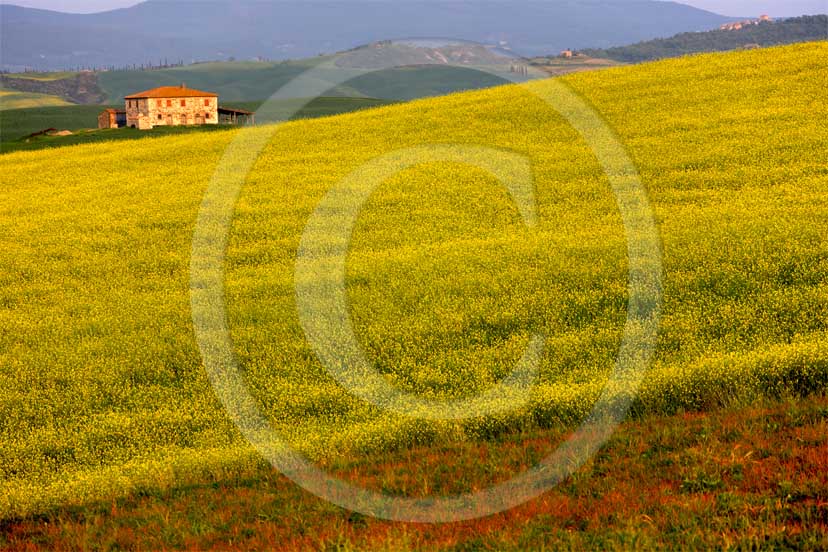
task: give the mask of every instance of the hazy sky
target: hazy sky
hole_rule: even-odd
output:
[[[755,16],[765,13],[777,17],[828,12],[828,0],[679,0],[684,3],[725,15],[740,16]],[[135,0],[0,0],[0,3],[16,4],[24,6],[70,12],[85,13],[100,11],[133,5],[139,2]]]

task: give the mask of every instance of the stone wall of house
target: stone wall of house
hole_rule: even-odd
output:
[[[218,97],[190,97],[188,98],[156,98],[133,100],[126,100],[127,120],[127,126],[134,126],[140,129],[148,129],[158,126],[171,126],[209,124],[218,124]]]
[[[127,126],[144,130],[147,129],[151,129],[153,125],[149,121],[149,99],[127,99],[126,102]]]

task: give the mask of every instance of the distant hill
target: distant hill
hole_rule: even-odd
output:
[[[177,85],[183,82],[192,87],[217,92],[222,101],[256,101],[266,99],[284,85],[312,67],[316,67],[315,84],[321,84],[325,96],[376,98],[391,100],[406,100],[498,85],[510,80],[528,78],[511,73],[514,57],[480,45],[452,43],[446,44],[383,41],[366,45],[332,56],[325,56],[278,62],[211,62],[153,69],[71,73],[24,73],[0,75],[0,86],[25,92],[37,92],[56,95],[74,103],[85,104],[120,103],[127,94],[164,85]],[[344,78],[349,79],[341,84],[334,84]],[[393,69],[379,70],[383,67],[396,67]]]
[[[725,51],[748,47],[781,45],[793,43],[828,39],[828,14],[793,18],[772,22],[761,22],[755,25],[749,25],[737,30],[715,30],[704,32],[684,33],[665,39],[657,39],[626,46],[603,49],[587,49],[580,51],[587,56],[614,60],[621,62],[639,62],[705,52]]]
[[[248,59],[293,59],[344,50],[375,41],[416,37],[444,37],[505,46],[524,56],[541,55],[564,48],[609,47],[685,32],[711,29],[731,19],[678,3],[649,0],[550,0],[543,2],[528,0],[406,0],[379,2],[366,0],[336,1],[286,1],[216,0],[197,4],[185,1],[153,0],[128,8],[93,14],[70,14],[5,5],[0,6],[2,70],[18,71],[28,68],[50,70],[73,68],[96,68],[176,61]]]
[[[517,59],[507,51],[470,43],[407,40],[398,42],[382,41],[358,47],[335,55],[277,62],[208,62],[172,67],[132,70],[71,73],[24,73],[0,75],[0,86],[30,93],[35,92],[57,95],[72,103],[85,104],[120,104],[125,95],[159,86],[186,84],[192,87],[218,93],[222,102],[262,101],[310,68],[315,67],[314,82],[325,96],[371,98],[401,101],[499,85],[511,81],[525,80],[547,74],[561,74],[604,67],[617,63],[598,59],[571,61],[559,64],[552,59],[541,65],[532,60]],[[542,70],[529,74],[517,70],[530,65]]]
[[[175,68],[146,71],[113,71],[98,74],[99,86],[106,92],[107,102],[118,103],[129,93],[158,86],[175,85],[185,82],[189,86],[218,93],[222,101],[249,101],[266,99],[288,82],[308,69],[317,60],[308,59],[282,63],[266,62],[233,63],[227,62],[200,64]],[[325,95],[332,96],[366,97],[401,100],[440,95],[456,91],[484,88],[506,83],[506,79],[470,68],[439,66],[415,66],[367,73],[355,69],[353,79],[335,87],[333,81],[347,69],[340,68],[321,70],[318,76],[323,87],[330,83]]]

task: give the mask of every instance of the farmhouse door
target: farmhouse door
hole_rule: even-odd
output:
[[[180,124],[182,125],[186,125],[188,124],[187,115],[185,114],[181,114],[180,117]]]
[[[168,114],[166,117],[166,124],[170,126],[173,126],[173,119],[172,115]]]
[[[197,125],[201,125],[205,124],[204,114],[197,114],[195,118],[195,124]]]

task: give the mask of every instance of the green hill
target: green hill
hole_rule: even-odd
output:
[[[159,69],[110,71],[83,74],[83,82],[75,75],[65,73],[1,75],[7,86],[29,93],[46,93],[63,97],[68,103],[99,103],[101,98],[105,98],[104,104],[120,105],[125,95],[160,86],[186,84],[192,88],[208,90],[219,94],[222,104],[265,100],[286,84],[315,65],[331,58],[313,58],[304,60],[281,62],[214,62]],[[317,71],[317,83],[327,97],[378,98],[391,101],[396,101],[440,95],[457,91],[485,88],[507,83],[508,64],[501,67],[487,67],[482,71],[475,67],[421,65],[369,72],[364,68],[333,67]],[[344,76],[351,79],[342,84],[334,84]],[[95,88],[96,94],[88,94],[88,87]]]
[[[67,105],[4,110],[0,111],[0,143],[5,144],[19,139],[30,134],[49,128],[66,129],[71,130],[96,128],[98,115],[105,106]]]
[[[222,102],[263,100],[268,98],[284,85],[317,63],[317,58],[282,63],[258,62],[206,63],[173,68],[147,71],[113,71],[100,73],[98,78],[111,103],[118,103],[125,96],[136,91],[167,85],[177,85],[183,82],[193,88],[207,90],[218,93]],[[322,73],[323,84],[330,81],[328,96],[348,96],[380,98],[390,100],[402,100],[439,95],[454,91],[483,88],[505,83],[505,79],[472,69],[435,66],[380,71],[364,75],[364,70],[336,67]],[[349,72],[353,74],[353,79],[341,85],[333,86],[332,81]]]
[[[751,25],[738,30],[718,30],[684,33],[668,38],[650,40],[626,46],[603,49],[587,49],[581,50],[586,56],[605,58],[628,63],[640,62],[700,53],[732,50],[744,48],[766,47],[807,41],[828,40],[828,15],[815,15],[787,19],[774,22],[763,22],[757,25]]]
[[[684,58],[422,100],[333,117],[237,131],[170,136],[130,143],[107,142],[0,156],[0,328],[0,519],[36,514],[101,500],[115,513],[114,496],[156,497],[157,489],[195,481],[220,482],[261,467],[261,459],[230,420],[211,385],[192,328],[190,261],[199,209],[220,161],[236,137],[266,145],[244,181],[227,239],[224,285],[230,338],[256,405],[285,441],[322,466],[398,451],[412,463],[456,446],[474,455],[471,467],[499,463],[488,448],[527,431],[565,436],[586,417],[614,368],[628,315],[628,239],[636,239],[641,226],[625,224],[597,154],[564,118],[539,98],[568,85],[606,120],[636,166],[658,224],[663,262],[663,311],[652,364],[633,403],[633,416],[666,415],[824,393],[828,380],[828,174],[826,168],[828,106],[823,101],[828,43],[811,44]],[[327,264],[341,249],[332,232],[317,236],[319,270],[298,271],[297,258],[304,229],[330,189],[362,166],[373,176],[377,157],[426,145],[438,149],[488,147],[526,160],[504,169],[530,168],[537,224],[524,225],[526,197],[513,198],[486,168],[493,150],[464,164],[432,156],[382,180],[356,221],[344,269],[350,320],[365,355],[390,385],[416,396],[436,400],[465,398],[489,390],[511,372],[537,334],[546,339],[529,401],[517,410],[454,421],[420,419],[382,410],[348,393],[319,362],[301,326],[298,290],[327,286]],[[735,473],[735,450],[719,451],[702,472],[687,475],[681,492],[702,494],[696,507],[728,516],[742,515],[717,496],[725,484],[707,474],[724,463]],[[446,464],[403,489],[382,479],[376,488],[396,494],[429,495],[435,488],[464,493],[479,487],[460,467]],[[799,528],[820,524],[824,490],[790,490],[784,465],[768,475],[779,480],[779,504],[809,509]],[[281,520],[304,520],[304,511],[270,496]],[[526,443],[515,445],[528,463],[543,456]],[[622,445],[632,456],[645,456],[633,437]],[[710,441],[699,438],[697,455],[710,458]],[[598,463],[606,471],[593,476],[607,482],[618,467]],[[653,252],[634,249],[644,263],[657,262]],[[678,461],[663,443],[665,468]],[[346,469],[361,484],[359,465]],[[192,531],[212,532],[192,519]],[[217,178],[239,174],[236,164]],[[325,203],[319,216],[337,212]],[[635,302],[634,313],[651,306]]]

